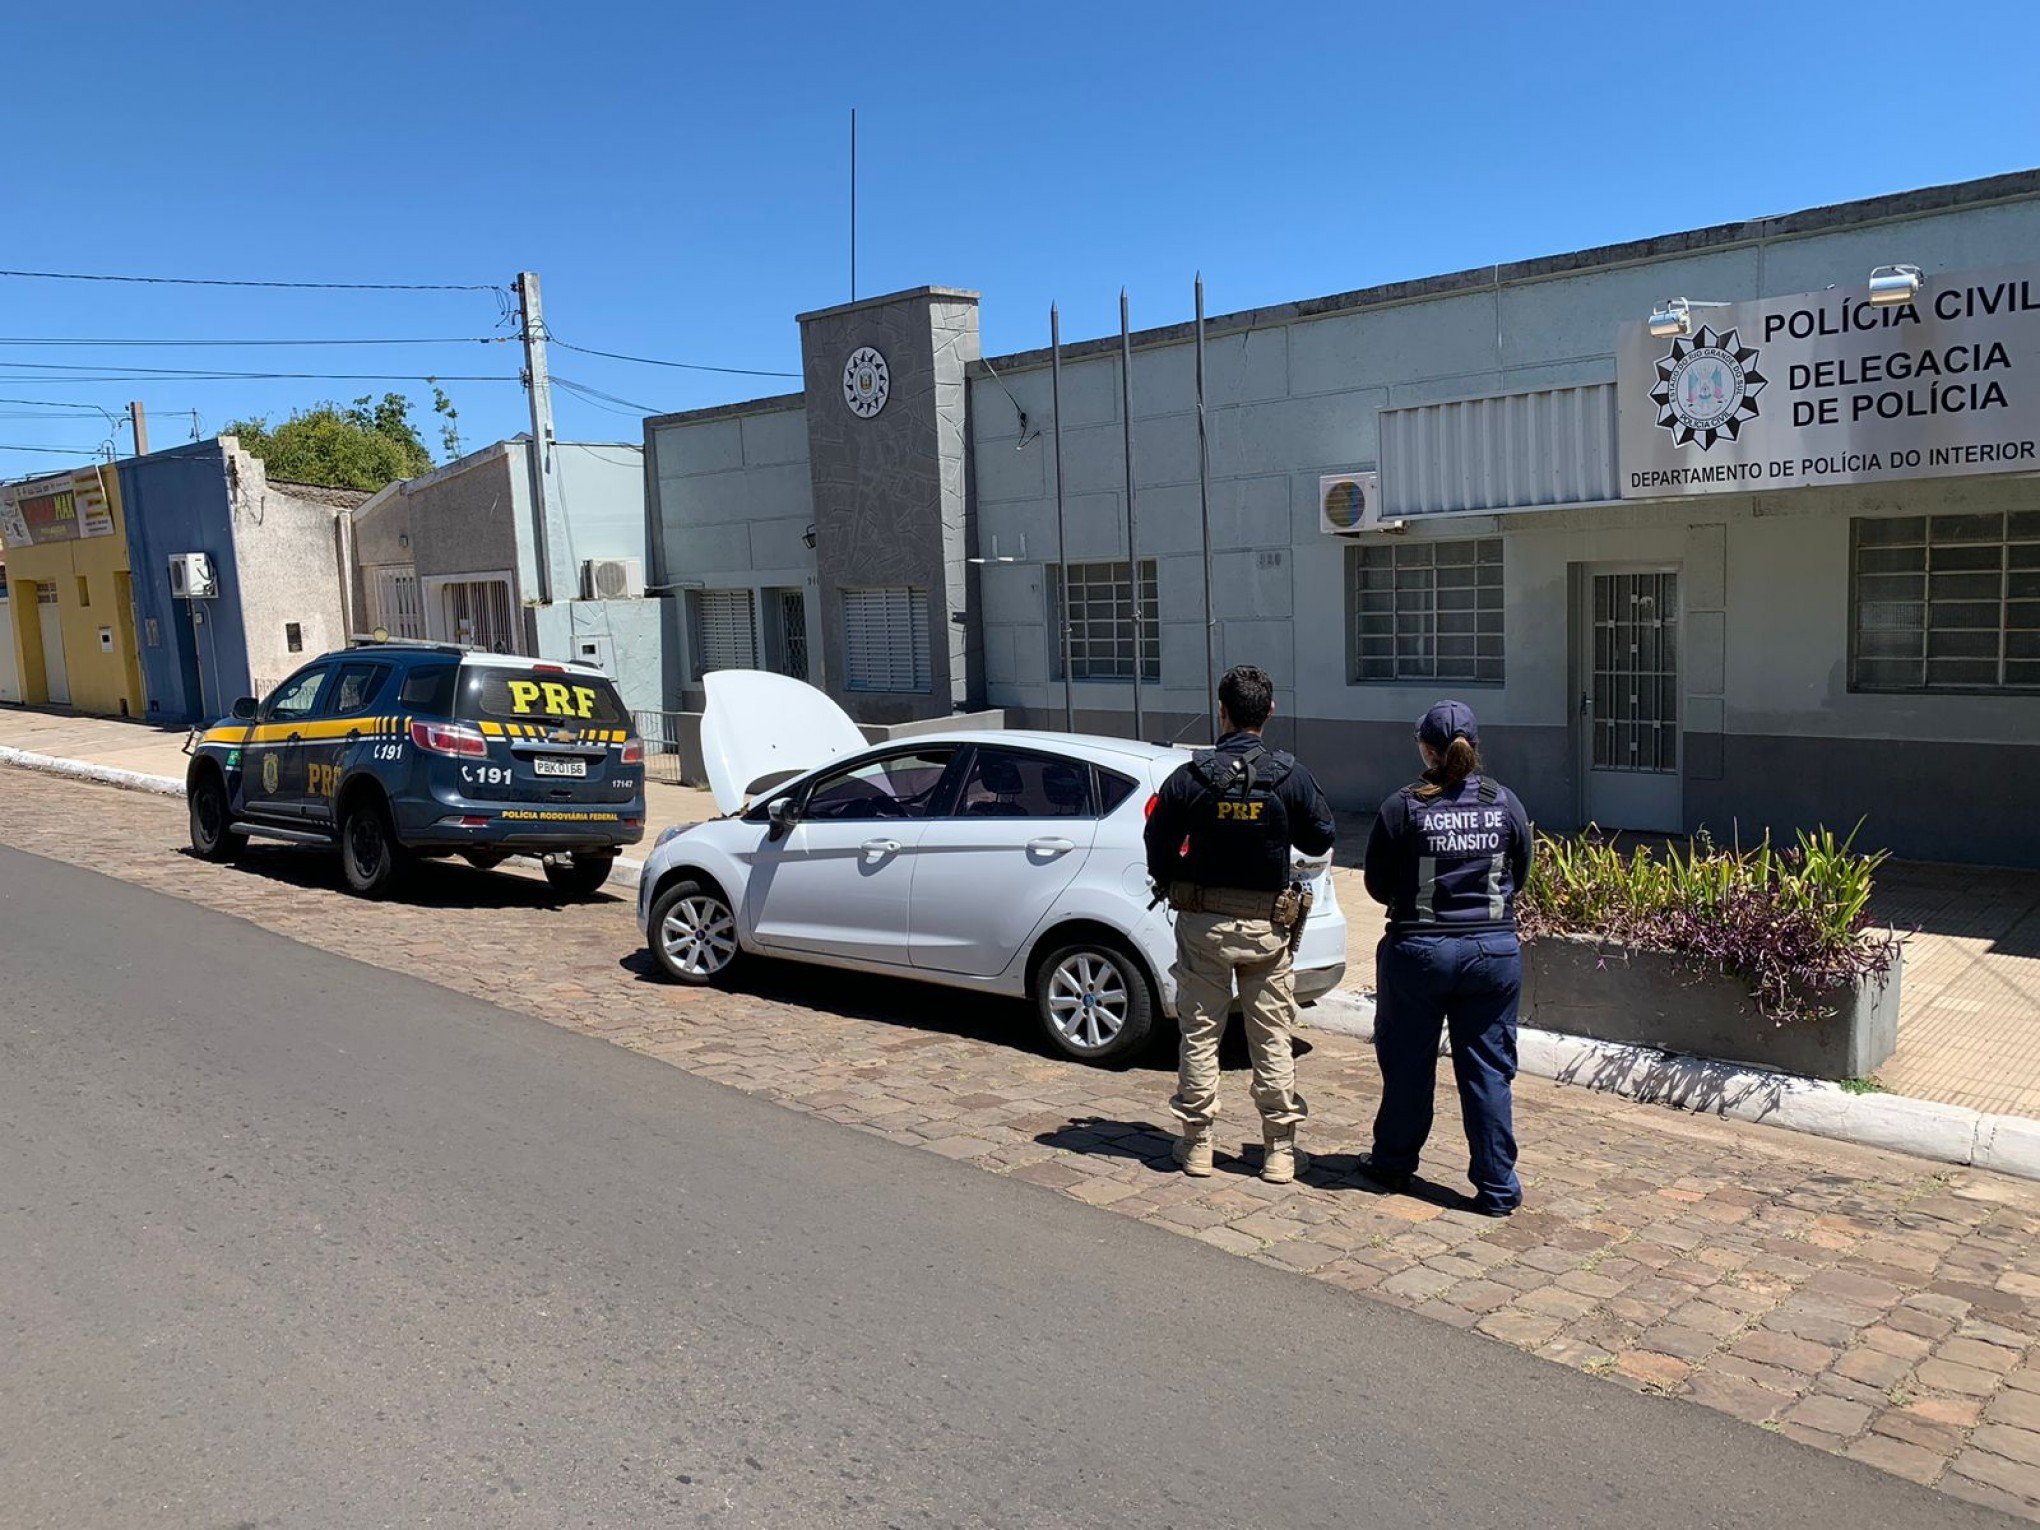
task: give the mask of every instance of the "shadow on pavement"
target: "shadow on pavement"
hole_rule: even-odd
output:
[[[626,901],[606,891],[584,899],[564,899],[540,878],[472,867],[462,860],[425,860],[409,866],[388,902],[394,906],[427,909],[550,909],[580,902],[601,906]],[[253,842],[232,861],[225,864],[229,871],[291,887],[329,891],[345,889],[338,858],[333,851],[320,847]],[[177,853],[196,860],[187,846]]]

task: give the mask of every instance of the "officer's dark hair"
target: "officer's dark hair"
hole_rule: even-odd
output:
[[[1255,731],[1264,725],[1273,708],[1273,684],[1268,674],[1256,665],[1238,665],[1227,671],[1218,685],[1218,699],[1235,727]]]
[[[1428,801],[1451,789],[1455,789],[1471,775],[1483,769],[1478,747],[1463,734],[1456,734],[1441,755],[1438,765],[1426,771],[1421,782],[1413,788],[1413,795]]]

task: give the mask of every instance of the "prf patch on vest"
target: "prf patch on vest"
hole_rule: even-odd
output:
[[[1262,818],[1265,800],[1236,801],[1221,800],[1217,805],[1217,816],[1222,821],[1235,821],[1258,822]]]
[[[513,713],[520,716],[538,713],[545,716],[590,718],[594,716],[599,694],[593,687],[569,686],[563,683],[513,679],[507,683]]]

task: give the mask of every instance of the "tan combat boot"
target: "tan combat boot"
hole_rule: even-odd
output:
[[[1295,1146],[1296,1127],[1264,1125],[1264,1159],[1260,1177],[1265,1183],[1290,1184],[1309,1163],[1309,1157]]]
[[[1211,1177],[1214,1171],[1214,1154],[1211,1126],[1186,1126],[1176,1150],[1176,1159],[1184,1174],[1193,1177]]]

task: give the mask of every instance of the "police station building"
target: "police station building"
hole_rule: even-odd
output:
[[[1261,663],[1279,684],[1274,740],[1301,753],[1341,807],[1367,810],[1414,772],[1413,720],[1440,695],[1475,706],[1488,759],[1546,829],[1584,825],[1753,837],[1824,823],[1909,857],[2040,865],[2040,263],[2040,172],[2028,172],[1218,316],[1206,324],[1201,442],[1194,325],[1135,333],[1125,376],[1118,334],[1063,345],[1058,412],[1049,350],[981,358],[975,292],[929,287],[802,315],[804,391],[646,422],[658,582],[673,594],[669,704],[699,705],[699,675],[712,667],[767,667],[805,676],[872,724],[1001,709],[1006,723],[1124,734],[1195,738],[1208,704],[1207,589],[1215,666]]]

